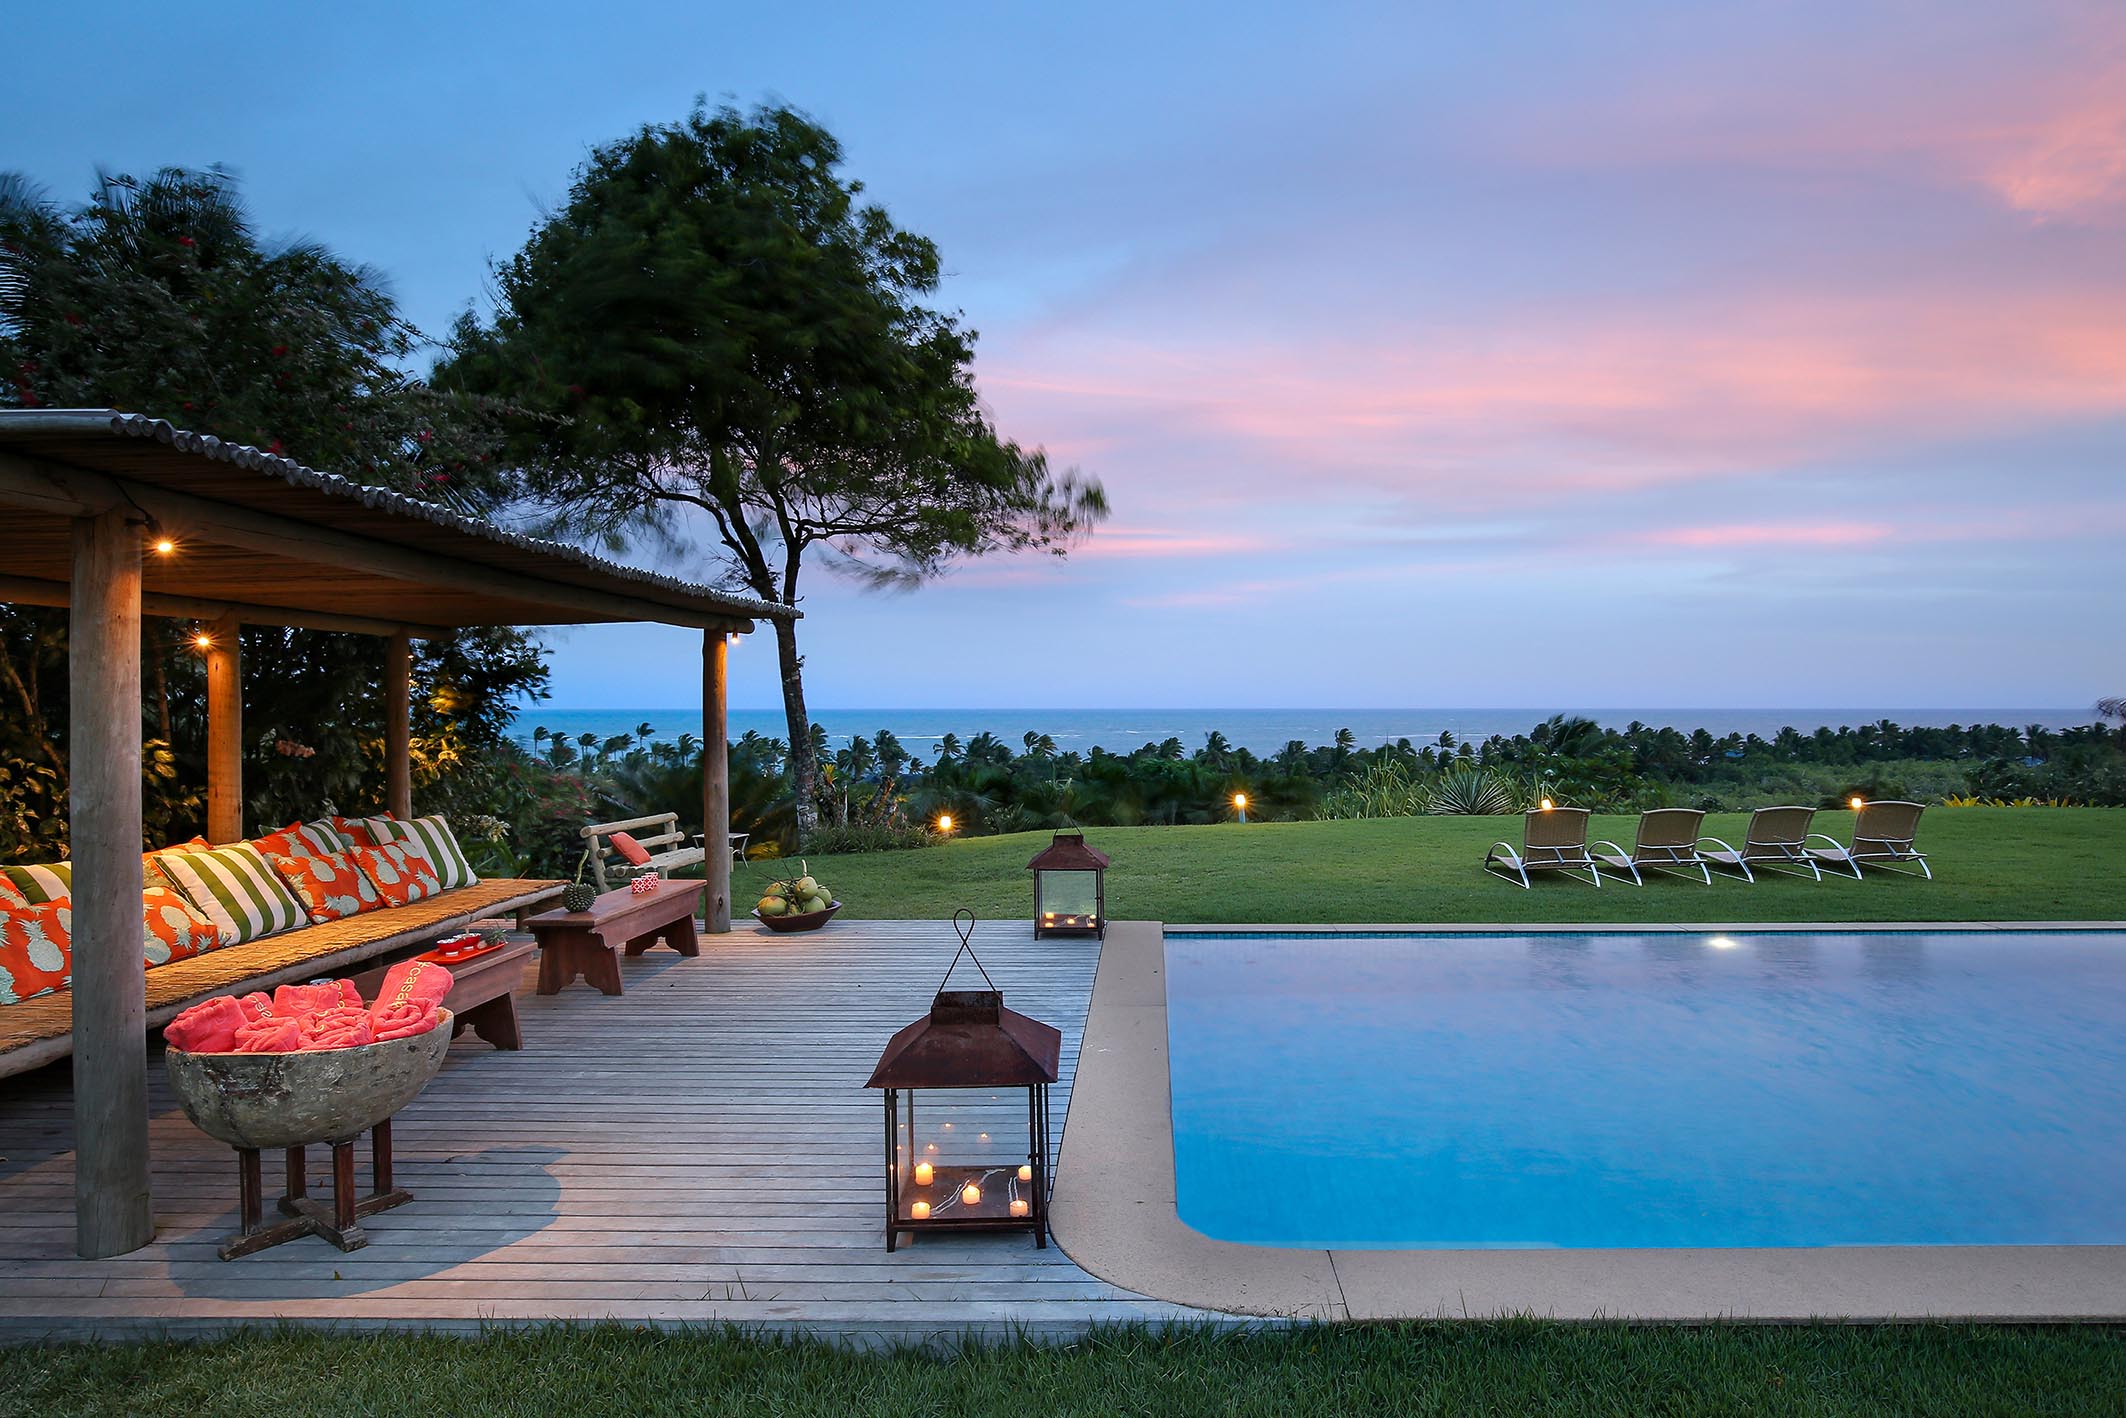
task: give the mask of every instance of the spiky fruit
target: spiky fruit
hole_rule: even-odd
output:
[[[587,883],[578,882],[565,887],[561,899],[563,908],[568,911],[579,912],[588,910],[595,902],[597,895],[595,887]]]

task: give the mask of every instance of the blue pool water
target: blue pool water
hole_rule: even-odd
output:
[[[1951,1244],[2126,1244],[2126,936],[2067,932],[1602,935],[1168,936],[1165,949],[1179,1214],[1194,1228],[1217,1239],[1265,1245],[1364,1248],[1700,1247]]]

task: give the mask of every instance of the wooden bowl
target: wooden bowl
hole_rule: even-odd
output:
[[[772,931],[785,933],[815,930],[824,925],[843,905],[837,899],[820,911],[799,914],[770,917],[761,915],[757,908],[751,913],[755,919]]]
[[[165,1051],[166,1070],[173,1092],[190,1121],[211,1137],[235,1147],[269,1149],[348,1139],[397,1113],[419,1095],[440,1069],[453,1035],[451,1011],[439,1009],[437,1026],[423,1034],[352,1048],[276,1053],[190,1053],[172,1048]]]

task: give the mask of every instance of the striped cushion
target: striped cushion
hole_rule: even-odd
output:
[[[409,829],[410,840],[419,844],[435,869],[444,890],[477,884],[479,880],[444,816],[434,815],[415,819],[402,825]]]
[[[31,904],[43,904],[72,895],[72,863],[68,861],[49,865],[7,866],[0,870]]]
[[[292,824],[278,832],[252,840],[267,859],[278,856],[307,857],[329,856],[345,850],[346,842],[327,818],[315,822]]]
[[[236,942],[250,941],[307,923],[307,914],[255,846],[247,842],[203,852],[160,855],[157,862],[162,874],[226,935],[233,932]]]

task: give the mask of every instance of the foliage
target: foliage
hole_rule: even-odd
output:
[[[929,829],[917,824],[901,822],[875,824],[825,825],[817,829],[807,850],[823,853],[864,853],[913,849],[932,845],[937,839]]]
[[[842,148],[828,131],[791,108],[694,110],[683,122],[647,127],[594,151],[560,207],[496,274],[499,310],[489,327],[465,316],[437,378],[451,387],[500,394],[557,417],[527,428],[512,451],[529,487],[563,529],[616,541],[645,534],[690,557],[705,525],[728,581],[766,599],[796,604],[807,553],[872,585],[914,585],[968,556],[1034,550],[1061,553],[1107,511],[1099,485],[1051,472],[1044,456],[1000,437],[981,408],[971,375],[974,336],[955,316],[924,304],[939,286],[940,258],[933,242],[896,227],[882,207],[859,203],[862,185],[841,176]],[[794,623],[776,622],[799,835],[812,831],[817,777]]]
[[[1425,795],[1424,812],[1433,815],[1496,815],[1513,811],[1519,798],[1518,785],[1507,774],[1477,766],[1458,766],[1439,775]]]
[[[255,236],[229,174],[166,169],[143,181],[105,175],[85,205],[63,211],[17,178],[0,179],[0,402],[23,407],[115,407],[144,413],[477,514],[508,493],[493,452],[505,409],[462,394],[437,394],[400,372],[420,343],[375,275],[310,242],[267,244]],[[333,807],[353,811],[382,802],[382,727],[363,707],[382,703],[382,643],[370,638],[249,626],[242,630],[246,818],[252,826],[274,826]],[[486,809],[512,704],[543,692],[547,675],[533,640],[497,629],[423,643],[415,664],[415,785],[423,807],[468,814]],[[0,606],[0,687],[12,711],[0,717],[0,854],[36,856],[64,850],[67,703],[66,612]],[[147,846],[187,836],[202,826],[205,722],[203,665],[183,628],[151,620],[144,646]]]

